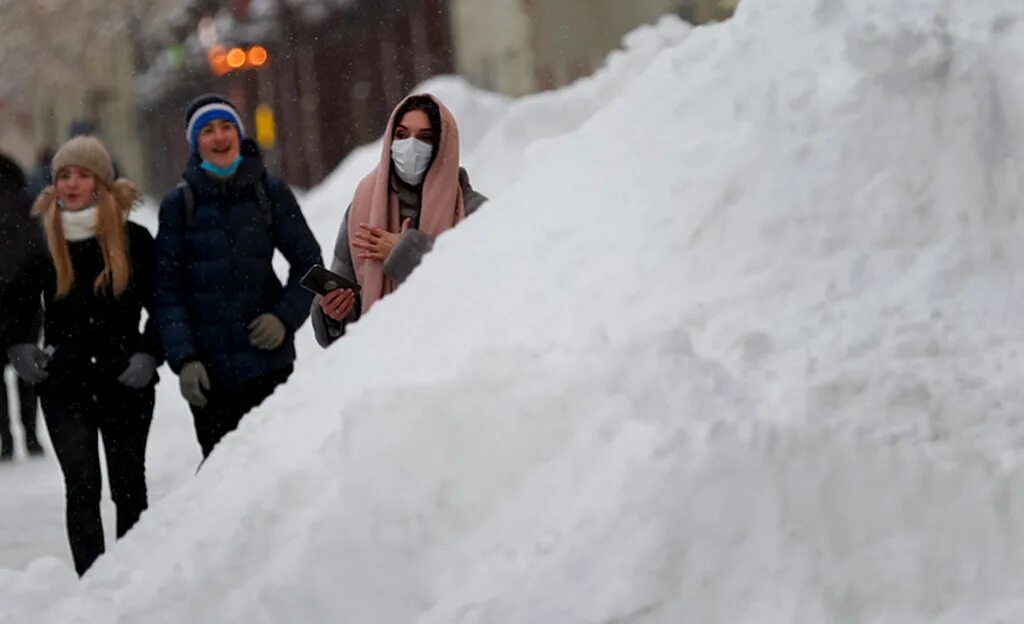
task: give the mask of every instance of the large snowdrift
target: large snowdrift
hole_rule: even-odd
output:
[[[1020,198],[1024,168],[1018,146],[1024,138],[1024,10],[1001,1],[745,0],[734,21],[691,31],[675,22],[634,36],[634,52],[649,59],[555,93],[513,102],[467,161],[492,203],[443,239],[412,279],[326,353],[303,361],[295,378],[219,448],[196,478],[158,504],[77,586],[65,567],[45,560],[0,587],[7,622],[685,622],[1010,621],[1024,618],[1020,572],[1024,563],[1024,473],[1020,468],[1022,386],[1015,378],[1024,338]],[[564,110],[566,125],[546,131],[540,118]]]

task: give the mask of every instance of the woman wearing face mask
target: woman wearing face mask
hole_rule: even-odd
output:
[[[8,349],[9,360],[23,379],[37,385],[49,434],[65,480],[67,530],[76,570],[82,575],[104,550],[104,534],[100,515],[101,479],[98,437],[102,435],[111,494],[117,510],[117,536],[125,535],[146,508],[145,449],[153,411],[156,370],[163,356],[152,310],[154,261],[154,241],[145,228],[127,221],[128,212],[140,196],[129,181],[115,178],[111,159],[101,141],[81,135],[62,146],[53,159],[54,185],[45,188],[36,200],[32,212],[41,219],[47,246],[27,260],[4,293],[4,308],[14,314],[13,333],[24,340]],[[43,304],[45,349],[32,342],[31,326],[41,298]],[[143,307],[149,315],[144,332],[138,331]]]
[[[410,95],[393,111],[385,132],[381,159],[377,167],[361,181],[343,220],[335,244],[332,271],[359,284],[362,288],[358,295],[349,289],[338,289],[313,300],[312,319],[317,341],[325,347],[344,334],[347,323],[355,322],[382,297],[392,292],[409,276],[432,246],[435,238],[476,211],[487,199],[471,187],[467,172],[460,167],[458,125],[449,110],[431,94]]]

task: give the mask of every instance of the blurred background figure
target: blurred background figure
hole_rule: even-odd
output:
[[[28,176],[26,190],[30,199],[34,199],[38,194],[52,182],[51,162],[54,154],[54,150],[52,146],[46,145],[38,153],[36,164]]]
[[[30,216],[31,200],[26,191],[26,178],[20,167],[8,156],[0,153],[0,240],[4,241],[0,249],[0,292],[12,274],[30,252],[32,245],[38,243],[39,224]],[[18,377],[16,384],[18,403],[26,450],[29,455],[40,455],[44,452],[36,435],[37,399],[32,385]],[[0,462],[8,462],[14,459],[14,439],[12,433],[10,413],[11,407],[5,373],[8,365],[5,356],[0,355]],[[41,318],[38,313],[30,333],[38,340]],[[4,347],[0,354],[6,352]]]

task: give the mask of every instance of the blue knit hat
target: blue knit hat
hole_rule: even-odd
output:
[[[198,152],[198,137],[200,132],[205,125],[214,120],[221,119],[231,122],[236,128],[240,139],[244,138],[244,128],[236,108],[227,98],[214,94],[206,94],[195,99],[188,105],[185,116],[186,128],[186,138],[193,152]]]

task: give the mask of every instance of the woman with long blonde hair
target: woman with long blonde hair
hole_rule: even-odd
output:
[[[97,138],[80,136],[61,146],[53,160],[54,184],[42,191],[32,208],[44,231],[46,247],[27,260],[5,290],[3,306],[14,317],[4,343],[16,343],[6,351],[19,375],[38,389],[49,435],[65,479],[67,531],[76,569],[81,576],[104,550],[104,535],[100,513],[101,477],[98,437],[102,435],[111,494],[117,510],[117,537],[127,532],[146,508],[145,449],[153,411],[156,370],[163,357],[158,331],[152,318],[155,261],[153,239],[146,229],[126,219],[139,196],[132,182],[116,178],[109,153]],[[32,342],[29,328],[41,298],[44,311],[44,347]],[[142,308],[150,314],[144,332],[139,330]]]

